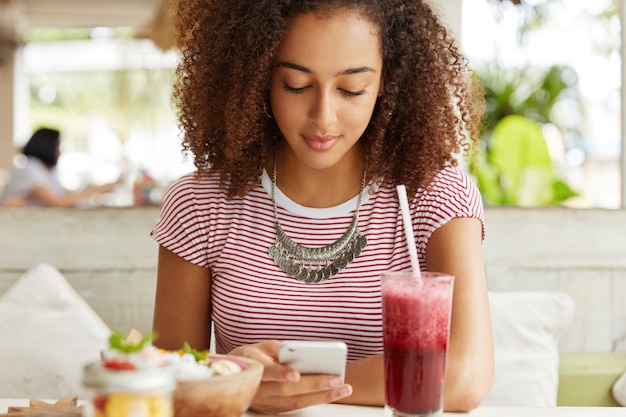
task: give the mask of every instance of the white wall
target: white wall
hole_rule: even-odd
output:
[[[151,329],[153,307],[156,282],[157,244],[149,237],[149,232],[156,222],[160,209],[152,208],[68,209],[40,208],[0,208],[0,296],[30,267],[40,262],[49,263],[59,269],[73,287],[94,309],[112,329],[126,333],[132,326],[146,333]]]
[[[487,234],[484,249],[489,288],[493,290],[554,290],[563,291],[573,296],[577,305],[573,323],[561,340],[562,348],[572,351],[604,351],[617,350],[626,351],[626,251],[626,210],[581,210],[558,208],[530,209],[512,208],[488,208],[486,212]]]

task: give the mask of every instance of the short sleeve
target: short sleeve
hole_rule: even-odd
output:
[[[474,181],[465,171],[455,167],[446,167],[438,173],[432,187],[418,191],[413,209],[413,214],[418,251],[424,253],[429,239],[435,231],[453,219],[462,217],[469,218],[477,218],[482,223],[482,239],[484,240],[486,233],[483,202],[481,195]]]
[[[15,169],[11,175],[10,181],[7,187],[6,196],[25,195],[29,195],[38,185],[46,183],[47,179],[50,175],[42,162],[35,158],[29,157],[26,164],[22,167]]]
[[[195,178],[193,173],[182,177],[169,187],[164,198],[160,217],[150,234],[155,241],[167,249],[173,252],[182,258],[196,265],[204,267],[208,266],[207,252],[208,244],[208,210],[204,207],[199,180]]]

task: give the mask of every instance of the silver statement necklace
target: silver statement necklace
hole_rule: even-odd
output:
[[[359,210],[363,191],[365,187],[366,172],[364,171],[356,209],[351,223],[348,229],[338,240],[327,246],[314,248],[303,246],[293,241],[283,230],[278,219],[275,194],[276,186],[276,158],[275,158],[273,170],[271,191],[276,233],[276,241],[269,249],[269,254],[284,272],[300,281],[307,283],[315,283],[323,281],[334,275],[351,263],[354,258],[360,254],[367,244],[367,240],[358,229]]]

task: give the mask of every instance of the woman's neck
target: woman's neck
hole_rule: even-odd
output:
[[[354,198],[361,191],[363,175],[363,154],[360,150],[345,156],[338,164],[323,170],[313,169],[302,164],[289,152],[279,152],[276,164],[276,185],[285,195],[298,204],[309,207],[318,208],[332,207]],[[268,174],[272,177],[274,166],[273,157],[268,165]]]

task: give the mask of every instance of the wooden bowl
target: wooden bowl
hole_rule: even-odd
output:
[[[229,355],[209,355],[213,359],[224,359],[233,361],[242,367],[242,371],[236,374],[223,376],[217,376],[184,380],[179,380],[174,395],[174,417],[240,417],[249,407],[261,381],[264,367],[261,363],[247,358]]]

